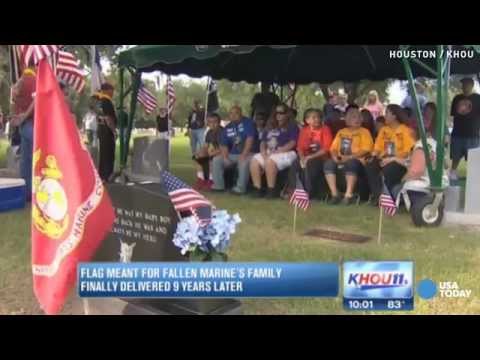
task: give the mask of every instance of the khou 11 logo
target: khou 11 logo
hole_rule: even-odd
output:
[[[413,262],[395,262],[348,262],[344,264],[344,307],[348,310],[413,310]]]
[[[472,291],[471,289],[464,289],[460,288],[457,282],[453,282],[447,281],[436,283],[430,279],[424,279],[418,283],[417,290],[419,297],[426,300],[430,300],[438,295],[442,298],[470,298]]]

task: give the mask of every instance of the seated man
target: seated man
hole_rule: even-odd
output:
[[[211,166],[211,162],[215,156],[221,155],[220,144],[223,128],[220,124],[222,120],[218,114],[214,113],[215,114],[208,114],[207,121],[208,130],[206,135],[205,142],[201,149],[195,154],[194,159],[196,163],[197,175],[197,182],[194,187],[197,190],[210,190],[213,185],[212,175],[210,170]]]
[[[354,195],[355,188],[357,183],[358,177],[365,172],[364,167],[367,156],[373,151],[373,140],[369,131],[361,126],[362,122],[362,118],[358,106],[352,105],[347,108],[346,119],[347,128],[340,130],[336,136],[330,149],[332,159],[326,161],[324,167],[324,172],[332,197],[329,202],[334,205],[339,204],[341,201],[337,187],[337,171],[340,165],[344,168],[347,187],[345,195],[344,202],[347,206],[353,204],[357,199]]]
[[[275,192],[278,172],[289,168],[297,158],[295,150],[299,133],[299,129],[297,124],[291,121],[288,106],[281,104],[276,107],[275,115],[269,122],[263,133],[260,148],[260,153],[255,155],[250,165],[251,178],[255,188],[255,194],[258,198],[262,196],[262,173],[265,172],[268,186],[267,198],[274,198],[278,196]]]
[[[213,182],[212,191],[223,192],[225,188],[224,170],[237,165],[238,173],[237,183],[232,192],[238,195],[246,193],[248,183],[250,174],[249,169],[256,133],[254,124],[252,120],[243,116],[240,106],[235,106],[230,110],[229,117],[231,122],[226,127],[222,133],[220,145],[221,153],[214,158],[212,163],[213,177]]]

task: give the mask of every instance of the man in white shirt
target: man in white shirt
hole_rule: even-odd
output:
[[[87,136],[88,142],[91,147],[96,147],[97,139],[97,116],[95,111],[95,107],[94,105],[95,99],[91,98],[89,106],[89,111],[85,115],[83,119],[83,128]]]

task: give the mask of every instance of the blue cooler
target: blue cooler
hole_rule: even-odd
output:
[[[26,202],[26,192],[25,181],[22,179],[18,179],[0,178],[0,212],[3,212],[17,209],[21,209],[25,208]]]

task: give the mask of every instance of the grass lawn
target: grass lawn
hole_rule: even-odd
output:
[[[413,227],[408,215],[400,214],[392,219],[385,219],[383,245],[377,245],[375,240],[363,245],[349,245],[292,235],[292,219],[293,211],[286,201],[271,201],[232,197],[228,195],[208,195],[217,207],[240,213],[243,220],[238,232],[233,239],[229,255],[231,261],[261,262],[341,262],[345,260],[415,260],[416,281],[429,277],[436,281],[456,281],[462,289],[472,289],[472,297],[468,299],[437,299],[430,301],[416,300],[414,314],[480,314],[480,236],[478,230],[462,227],[444,227],[436,229],[418,229]],[[0,239],[0,314],[19,313],[40,313],[32,292],[30,261],[29,212],[25,210],[0,215],[1,232]],[[318,227],[371,236],[375,238],[378,225],[378,210],[364,205],[357,207],[331,207],[318,202],[306,213],[300,213],[298,220],[299,232]],[[343,314],[342,301],[338,299],[244,300],[244,310],[245,314]],[[173,173],[191,183],[195,180],[190,157],[186,138],[176,138],[173,145]]]

